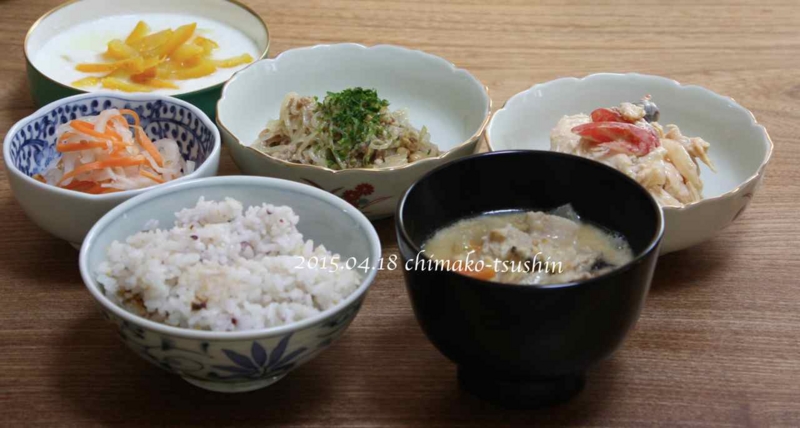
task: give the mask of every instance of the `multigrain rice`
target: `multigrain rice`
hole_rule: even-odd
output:
[[[362,280],[357,272],[343,267],[323,269],[303,262],[313,256],[330,259],[338,256],[304,238],[296,228],[299,218],[290,207],[269,205],[253,206],[245,210],[240,202],[230,198],[217,202],[200,199],[196,206],[176,213],[175,226],[168,230],[158,229],[150,222],[150,229],[128,237],[124,243],[114,241],[107,250],[107,259],[99,265],[96,274],[107,296],[117,304],[138,315],[173,326],[202,330],[225,331],[249,330],[282,325],[307,318],[336,305],[356,290]]]

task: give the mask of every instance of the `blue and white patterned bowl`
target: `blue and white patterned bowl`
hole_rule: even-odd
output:
[[[196,180],[158,188],[125,202],[105,215],[87,235],[80,254],[79,265],[83,280],[108,319],[114,323],[126,345],[141,357],[159,367],[179,375],[196,386],[219,392],[243,392],[265,387],[279,380],[292,370],[309,361],[326,349],[340,337],[356,316],[379,268],[381,247],[377,233],[365,216],[347,202],[322,190],[306,185],[283,180],[257,177],[231,176]],[[106,297],[102,287],[95,279],[95,268],[105,259],[107,247],[115,240],[121,241],[141,230],[148,221],[156,220],[163,225],[173,224],[175,212],[195,205],[200,196],[213,201],[229,197],[239,200],[245,207],[265,203],[291,206],[299,217],[298,229],[304,236],[340,255],[342,260],[355,259],[357,266],[370,266],[362,272],[362,282],[353,293],[337,305],[310,318],[278,327],[238,332],[213,332],[178,328],[142,318],[118,306]]]
[[[16,123],[5,136],[3,151],[5,165],[11,186],[16,198],[28,216],[44,230],[77,246],[82,242],[85,235],[98,219],[115,206],[128,199],[153,187],[100,195],[94,195],[68,190],[45,184],[31,177],[38,173],[42,173],[49,163],[61,155],[54,148],[57,140],[56,129],[59,125],[84,116],[95,115],[107,108],[130,109],[136,111],[148,136],[154,139],[173,137],[179,144],[183,157],[196,163],[195,171],[174,181],[180,181],[216,175],[218,169],[220,153],[220,137],[217,128],[205,114],[192,105],[174,98],[148,94],[91,93],[69,97],[52,103]]]

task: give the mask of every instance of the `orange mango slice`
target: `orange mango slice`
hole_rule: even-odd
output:
[[[143,39],[150,31],[149,26],[143,21],[139,21],[135,27],[126,39],[124,43],[130,46],[136,43]]]
[[[101,80],[102,86],[107,89],[118,90],[125,92],[150,92],[153,90],[148,86],[135,83],[127,82],[123,80],[111,77],[106,77]]]
[[[82,88],[97,86],[100,82],[100,78],[92,76],[81,79],[80,79],[72,83],[72,85],[77,87]]]
[[[218,60],[213,62],[219,67],[224,68],[230,68],[249,63],[253,61],[252,55],[247,54],[243,54],[241,55],[223,60]]]
[[[123,42],[120,38],[107,41],[107,50],[104,55],[108,62],[77,64],[76,70],[88,73],[103,73],[104,77],[91,76],[72,82],[75,87],[88,87],[100,85],[105,88],[129,92],[147,92],[156,89],[180,89],[173,80],[185,80],[203,77],[214,73],[220,68],[229,68],[251,63],[254,59],[250,54],[244,54],[230,58],[218,60],[212,59],[212,52],[220,46],[215,41],[196,34],[198,24],[192,23],[152,33],[150,27],[143,21],[139,21]]]
[[[108,57],[112,59],[119,60],[127,59],[139,55],[139,53],[137,50],[126,44],[123,41],[118,39],[114,39],[107,44],[108,48],[105,54]]]
[[[180,68],[172,71],[171,75],[173,79],[184,80],[202,77],[212,74],[216,71],[216,65],[210,60],[201,60],[197,65],[187,68]]]
[[[201,36],[197,36],[192,43],[203,48],[206,55],[210,55],[213,50],[219,48],[218,44],[212,40]]]
[[[169,39],[162,45],[159,47],[158,56],[164,57],[169,55],[176,49],[188,41],[192,36],[196,28],[196,23],[192,23],[177,28],[171,35]]]

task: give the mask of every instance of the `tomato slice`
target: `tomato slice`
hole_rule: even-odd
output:
[[[624,118],[616,109],[604,108],[600,108],[595,110],[591,113],[591,117],[594,122],[627,122]]]
[[[612,150],[632,154],[638,156],[643,156],[647,154],[652,150],[660,145],[659,138],[654,129],[641,127],[629,123],[613,122],[593,122],[574,127],[571,131],[589,141],[608,148]]]

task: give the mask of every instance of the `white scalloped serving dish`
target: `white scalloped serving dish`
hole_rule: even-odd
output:
[[[711,239],[714,235],[732,223],[746,208],[763,177],[765,168],[771,157],[773,145],[765,128],[757,123],[752,113],[728,97],[722,96],[700,86],[684,85],[664,77],[636,74],[617,74],[604,73],[590,75],[584,78],[563,78],[536,85],[510,98],[502,108],[496,112],[486,130],[486,138],[491,150],[529,149],[534,150],[550,150],[550,132],[562,116],[590,112],[599,107],[616,105],[623,101],[634,101],[649,93],[661,111],[660,124],[677,124],[685,135],[702,137],[711,143],[709,155],[718,170],[715,174],[703,164],[700,177],[704,181],[703,200],[678,208],[664,207],[665,230],[662,254],[687,248]]]
[[[413,182],[436,166],[473,153],[490,116],[491,102],[487,88],[474,76],[444,59],[421,51],[388,45],[366,47],[356,43],[312,46],[285,51],[273,59],[261,60],[234,75],[224,88],[217,109],[217,120],[223,141],[229,148],[235,162],[245,174],[283,178],[316,186],[344,198],[372,219],[391,216],[401,195]],[[328,91],[335,92],[351,87],[361,87],[377,90],[379,96],[389,101],[391,110],[406,109],[412,125],[419,129],[424,125],[430,133],[431,139],[443,152],[442,156],[422,160],[400,167],[377,169],[360,168],[336,171],[324,167],[292,163],[274,158],[250,148],[270,120],[278,117],[282,100],[288,92],[323,98]]]

